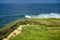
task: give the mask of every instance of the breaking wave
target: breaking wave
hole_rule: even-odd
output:
[[[56,13],[45,14],[41,13],[43,14],[35,15],[25,15],[26,18],[60,18],[60,14]]]

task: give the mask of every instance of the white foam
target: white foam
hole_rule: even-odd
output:
[[[60,14],[56,13],[52,13],[48,14],[49,13],[45,14],[41,13],[43,14],[37,15],[25,15],[26,18],[60,18]]]
[[[27,15],[24,16],[27,18],[31,18],[31,16]]]

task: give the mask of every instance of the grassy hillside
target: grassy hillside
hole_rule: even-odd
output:
[[[10,38],[10,40],[60,40],[60,19],[51,18],[47,19],[43,19],[33,18],[28,19],[30,18],[26,18],[24,19],[15,21],[6,25],[2,28],[0,28],[0,40],[3,40],[1,39],[5,38],[13,31],[20,25],[25,25],[29,24],[31,26],[26,26],[22,29],[22,33],[18,35],[13,38]],[[3,31],[3,32],[2,33],[2,31]]]
[[[53,30],[53,26],[52,28],[46,28],[43,26],[42,26],[34,25],[36,26],[32,25],[31,26],[27,26],[22,29],[22,33],[18,35],[13,38],[9,39],[12,40],[60,40],[60,34],[59,29],[55,28]]]
[[[10,38],[10,40],[60,40],[60,26],[59,22],[60,24],[60,19],[37,19],[33,18],[35,19],[31,18],[33,19],[28,19],[24,20],[28,23],[26,24],[31,24],[29,26],[25,26],[22,30],[22,33],[18,35],[13,38]]]

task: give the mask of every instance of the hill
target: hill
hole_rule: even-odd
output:
[[[10,40],[60,40],[60,19],[50,18],[49,19],[38,19],[38,18],[31,18],[29,19],[29,18],[26,18],[18,21],[18,22],[13,23],[14,25],[11,26],[10,25],[8,26],[9,30],[8,31],[6,30],[3,34],[1,33],[2,35],[0,35],[1,36],[0,39],[4,38],[4,37],[7,37],[7,35],[9,35],[9,33],[16,29],[19,25],[27,25],[22,28],[22,31],[21,31],[22,33],[21,33],[15,36],[15,37],[11,37]],[[7,29],[7,27],[3,29]],[[28,25],[28,24],[30,24]],[[2,37],[2,36],[4,36]],[[3,30],[4,31],[4,30]],[[5,34],[4,34],[5,33]]]

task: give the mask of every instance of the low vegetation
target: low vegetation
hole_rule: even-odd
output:
[[[32,25],[31,26],[27,26],[22,29],[22,33],[18,35],[13,38],[10,38],[10,40],[60,40],[60,33],[58,29],[57,28],[53,29],[51,29],[55,27],[50,28],[46,28],[43,26],[42,26],[34,25],[36,26]]]
[[[60,29],[60,19],[51,18],[47,19],[43,19],[33,18],[28,19],[30,18],[26,18],[24,19],[15,21],[11,23],[6,25],[2,28],[0,28],[0,40],[3,40],[1,39],[5,38],[14,30],[20,25],[25,25],[29,24],[31,26],[27,26],[22,29],[22,33],[13,38],[9,39],[12,40],[60,40],[60,31],[59,33]],[[35,25],[35,26],[34,27],[34,25]]]

